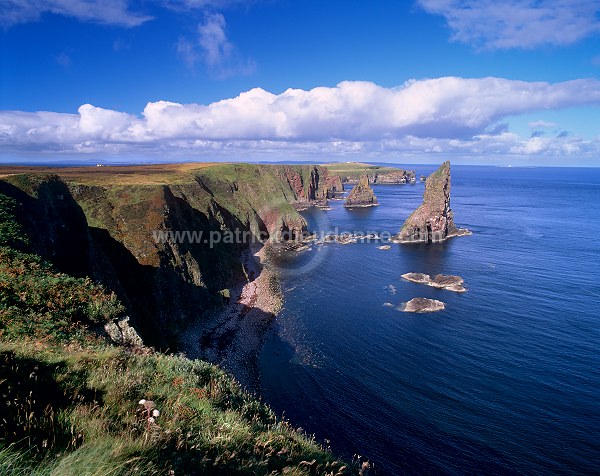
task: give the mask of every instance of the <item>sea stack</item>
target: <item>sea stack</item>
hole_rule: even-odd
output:
[[[450,162],[446,161],[433,173],[427,177],[425,184],[425,190],[422,203],[410,216],[405,222],[401,230],[393,241],[403,243],[422,242],[426,243],[441,242],[452,236],[471,234],[468,230],[459,229],[454,225],[453,213],[450,207],[450,191],[451,187]]]
[[[370,186],[367,174],[362,174],[356,186],[352,189],[347,198],[344,206],[349,208],[374,206],[378,205],[376,196]]]

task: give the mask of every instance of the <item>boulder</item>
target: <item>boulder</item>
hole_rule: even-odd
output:
[[[143,342],[137,331],[129,324],[130,316],[124,316],[124,317],[113,319],[105,324],[104,328],[108,336],[115,344],[134,347],[143,347]]]

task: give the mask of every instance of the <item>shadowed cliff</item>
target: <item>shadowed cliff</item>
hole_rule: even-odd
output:
[[[341,188],[340,178],[317,166],[277,166],[238,164],[226,164],[210,166],[185,164],[170,166],[130,167],[51,169],[59,175],[49,175],[47,169],[19,168],[0,180],[0,192],[16,200],[32,251],[51,262],[60,270],[79,277],[89,276],[117,293],[132,317],[132,321],[146,342],[157,347],[176,350],[177,334],[190,323],[222,304],[228,289],[241,280],[251,279],[239,256],[253,242],[258,245],[267,239],[283,240],[295,238],[305,231],[306,223],[296,210],[295,206],[324,202]]]

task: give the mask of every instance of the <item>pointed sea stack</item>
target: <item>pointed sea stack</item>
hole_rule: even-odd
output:
[[[368,175],[364,174],[360,178],[358,184],[352,189],[347,198],[344,206],[349,208],[374,206],[378,205],[376,196],[369,184]]]
[[[450,207],[450,162],[446,161],[433,173],[426,178],[425,190],[422,204],[409,216],[398,235],[392,240],[401,243],[422,242],[428,243],[445,241],[448,237],[471,234],[468,230],[459,229],[454,225],[453,213]]]

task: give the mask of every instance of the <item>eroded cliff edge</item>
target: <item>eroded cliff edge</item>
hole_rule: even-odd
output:
[[[261,268],[251,267],[244,258],[252,241],[259,247],[263,239],[287,240],[305,232],[306,222],[294,208],[299,204],[324,201],[338,191],[342,184],[324,168],[313,166],[275,166],[240,164],[207,165],[202,163],[168,166],[90,168],[13,170],[11,174],[0,177],[0,192],[17,200],[33,251],[51,262],[60,270],[76,276],[88,276],[115,291],[127,308],[134,324],[148,344],[173,351],[177,350],[179,333],[192,322],[203,319],[227,302],[231,290],[237,283],[253,281]]]

